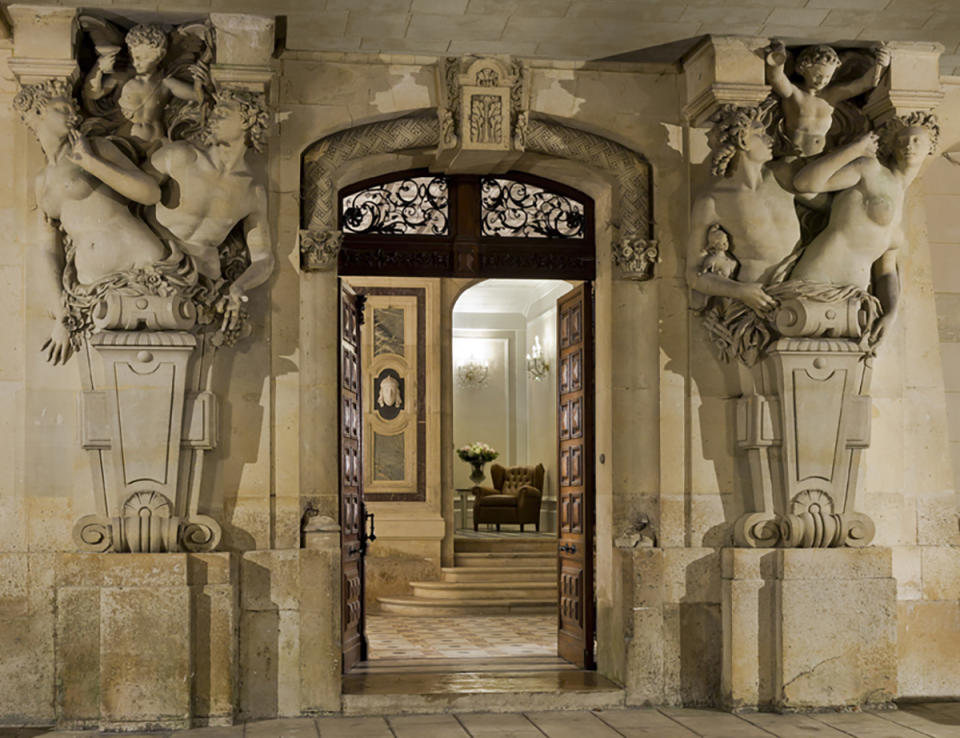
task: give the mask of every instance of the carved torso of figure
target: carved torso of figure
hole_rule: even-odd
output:
[[[826,283],[847,284],[865,288],[871,283],[871,265],[885,253],[899,244],[905,185],[898,173],[889,169],[874,158],[865,158],[856,162],[862,176],[853,187],[839,191],[834,197],[828,226],[807,248],[791,274],[792,279]]]
[[[826,136],[832,126],[834,107],[831,103],[812,92],[798,90],[796,95],[782,99],[785,126],[791,141],[804,155],[814,155],[823,151],[826,143]]]
[[[37,194],[39,207],[51,219],[58,220],[75,248],[75,264],[78,280],[83,284],[91,284],[110,275],[154,263],[165,256],[167,249],[146,224],[131,214],[124,198],[62,154],[41,172],[37,179]],[[90,144],[96,154],[106,160],[116,161],[123,156],[113,145],[103,139],[91,139]]]
[[[257,184],[243,159],[233,168],[222,168],[213,159],[210,152],[187,142],[176,142],[163,145],[151,158],[153,166],[171,178],[165,199],[156,208],[156,220],[182,242],[183,248],[197,259],[201,271],[214,278],[220,275],[218,249],[235,225],[256,210],[264,195],[262,186]]]
[[[711,189],[707,196],[712,200],[715,218],[728,232],[740,267],[737,276],[738,281],[767,283],[778,265],[791,253],[800,239],[800,227],[794,205],[794,195],[782,187],[771,169],[765,168],[758,186],[752,189],[728,180],[720,180]]]
[[[155,141],[165,136],[162,120],[164,108],[171,98],[171,92],[164,83],[163,74],[157,69],[146,75],[140,74],[130,79],[123,85],[119,98],[119,106],[123,115],[131,124],[130,135],[145,142]]]

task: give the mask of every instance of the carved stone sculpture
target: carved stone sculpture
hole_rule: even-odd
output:
[[[47,223],[43,240],[45,288],[54,325],[43,350],[51,363],[66,363],[73,352],[80,351],[82,446],[91,453],[96,511],[79,519],[73,537],[81,550],[130,552],[205,551],[215,549],[222,533],[218,521],[198,512],[204,453],[217,445],[217,400],[210,383],[216,347],[233,344],[245,332],[247,291],[267,281],[273,266],[264,182],[247,155],[262,146],[268,119],[262,96],[245,89],[211,88],[206,68],[212,56],[212,37],[205,23],[169,30],[158,25],[137,25],[126,32],[104,20],[84,15],[80,24],[92,37],[99,58],[84,73],[80,92],[66,78],[21,86],[13,105],[37,138],[48,161],[36,180],[37,200]],[[125,43],[133,70],[123,67],[121,47]],[[175,72],[190,69],[192,83],[176,78]]]
[[[631,236],[626,236],[613,245],[613,256],[614,262],[619,268],[623,278],[639,281],[650,280],[654,275],[654,265],[660,261],[658,244],[655,240]]]
[[[441,94],[437,112],[440,130],[437,158],[438,165],[448,172],[459,171],[506,171],[524,149],[528,122],[526,82],[526,69],[521,62],[505,63],[495,58],[462,57],[441,59],[438,65],[438,85]]]
[[[833,123],[834,110],[839,103],[861,94],[875,87],[890,61],[890,53],[882,47],[875,50],[875,58],[866,71],[855,79],[846,82],[834,81],[834,76],[841,65],[841,59],[835,50],[828,46],[815,46],[804,49],[796,58],[796,70],[803,81],[793,83],[784,72],[784,65],[787,59],[786,49],[782,42],[774,41],[766,57],[768,79],[774,91],[781,99],[785,128],[783,132],[798,154],[804,156],[811,156],[821,153],[827,145],[827,135]]]
[[[920,111],[889,119],[877,130],[834,144],[827,135],[835,118],[835,105],[874,86],[890,59],[880,48],[866,71],[851,81],[830,82],[841,58],[830,47],[814,47],[799,54],[797,68],[804,82],[793,83],[784,75],[785,48],[776,42],[767,52],[768,76],[779,96],[755,107],[721,106],[708,139],[712,149],[712,180],[694,203],[686,275],[691,288],[702,297],[698,310],[721,358],[749,366],[737,412],[737,447],[747,456],[751,473],[746,510],[734,526],[736,545],[804,547],[863,546],[872,541],[874,525],[868,516],[856,508],[858,472],[862,451],[869,446],[871,408],[870,381],[874,349],[896,317],[899,289],[897,250],[905,244],[901,223],[906,191],[936,143],[938,128],[932,115]],[[825,227],[801,227],[796,202],[829,210]],[[773,158],[776,131],[784,134],[789,143],[782,158]]]
[[[338,230],[319,231],[315,230],[300,230],[299,235],[300,252],[303,269],[310,271],[327,271],[335,268],[343,238],[343,233]]]

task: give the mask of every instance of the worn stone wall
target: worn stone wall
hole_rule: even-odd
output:
[[[597,203],[596,353],[598,662],[600,671],[624,684],[630,704],[716,704],[719,699],[722,636],[720,548],[731,544],[731,525],[742,510],[731,434],[736,376],[714,358],[690,311],[683,274],[691,173],[706,153],[702,132],[681,125],[681,78],[671,65],[579,64],[533,62],[531,108],[538,115],[611,139],[645,155],[654,168],[654,217],[662,258],[652,283],[616,279],[610,257],[617,192],[611,176],[582,164],[527,154],[516,168],[581,188]],[[300,274],[297,232],[300,225],[301,154],[307,146],[330,133],[435,107],[434,57],[288,51],[277,63],[276,103],[288,115],[270,144],[270,198],[277,267],[270,284],[251,295],[254,334],[223,357],[222,443],[210,457],[203,505],[224,523],[223,549],[240,554],[237,615],[238,715],[251,718],[337,708],[339,672],[333,655],[340,605],[312,586],[316,579],[339,583],[335,544],[319,553],[300,552],[300,515],[307,502],[337,518],[337,321],[338,287],[335,273]],[[0,357],[0,610],[0,723],[47,723],[56,720],[55,627],[55,553],[73,550],[70,527],[90,506],[89,468],[76,440],[76,371],[46,366],[38,352],[48,318],[29,290],[37,266],[29,244],[37,216],[30,182],[42,159],[36,145],[8,111],[15,84],[4,67],[0,71],[0,154],[14,164],[0,171],[0,221],[9,237],[0,242],[0,281],[8,350]],[[868,455],[863,508],[878,520],[877,545],[892,547],[899,602],[899,693],[908,696],[960,695],[950,656],[960,630],[957,613],[958,526],[951,457],[944,404],[944,378],[952,402],[952,294],[960,289],[937,264],[958,241],[949,223],[930,217],[960,192],[945,164],[934,164],[925,177],[927,195],[910,198],[910,251],[901,262],[905,305],[897,329],[877,358],[872,446]],[[425,153],[388,153],[349,162],[338,174],[338,187],[378,174],[427,164]],[[642,516],[649,517],[658,546],[634,548],[619,542]],[[443,499],[430,511],[447,519],[441,557],[452,554],[451,508]],[[312,628],[326,629],[325,646],[315,648],[301,635]],[[442,303],[452,305],[460,285],[444,284]],[[450,479],[449,462],[437,459],[443,479]],[[440,315],[442,342],[450,320]]]

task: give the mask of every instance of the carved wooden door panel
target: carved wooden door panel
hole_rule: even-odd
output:
[[[559,447],[558,618],[558,654],[563,658],[584,668],[594,668],[593,534],[594,530],[593,415],[593,379],[592,288],[588,281],[558,300],[558,443]]]
[[[365,512],[363,500],[361,442],[362,438],[360,356],[360,326],[363,320],[363,296],[358,295],[347,285],[341,282],[340,318],[340,401],[339,411],[340,431],[340,487],[342,636],[343,666],[344,673],[367,656],[367,644],[364,629],[364,586]]]

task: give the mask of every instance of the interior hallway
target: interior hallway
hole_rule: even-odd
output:
[[[851,713],[825,713],[806,715],[785,715],[762,713],[735,715],[721,711],[674,708],[590,711],[530,712],[515,714],[482,713],[375,717],[327,717],[264,721],[239,726],[144,734],[122,734],[127,738],[149,735],[171,738],[493,738],[639,738],[644,735],[659,738],[791,738],[799,735],[823,738],[957,738],[960,734],[960,702],[905,705],[898,711]],[[91,731],[47,731],[32,729],[0,729],[0,738],[81,738],[118,735]]]

